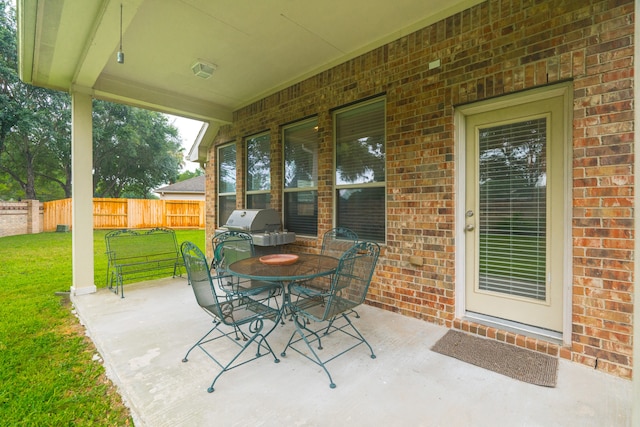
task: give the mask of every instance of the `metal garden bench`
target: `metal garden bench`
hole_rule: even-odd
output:
[[[172,273],[174,278],[180,271],[180,267],[184,266],[174,231],[170,229],[159,228],[144,230],[135,230],[127,229],[111,231],[105,235],[105,240],[108,260],[107,275],[107,286],[117,294],[119,287],[122,297],[124,297],[124,290],[123,286],[125,281],[131,282],[153,277],[162,277],[162,273]]]

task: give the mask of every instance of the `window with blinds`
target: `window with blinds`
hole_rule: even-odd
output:
[[[259,135],[253,136],[245,139],[246,149],[246,206],[250,209],[264,209],[270,207],[270,175],[271,171],[270,164],[270,149],[270,136],[267,132]]]
[[[547,180],[547,118],[543,117],[504,125],[479,129],[479,152],[480,156],[479,177],[479,261],[480,269],[479,289],[539,300],[546,299]]]
[[[283,128],[284,168],[284,227],[288,230],[300,235],[317,236],[318,211],[317,201],[318,169],[318,124],[317,119],[312,119]]]
[[[225,224],[231,213],[236,207],[236,148],[235,144],[229,144],[218,148],[218,173],[217,177],[218,185],[218,217],[219,225]]]
[[[378,99],[338,111],[334,115],[335,136],[336,146],[335,152],[336,214],[336,226],[348,227],[357,233],[360,239],[380,242],[384,242],[386,233],[385,212],[386,157],[385,150],[385,99]]]

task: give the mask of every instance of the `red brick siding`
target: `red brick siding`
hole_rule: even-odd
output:
[[[272,207],[281,206],[281,125],[317,115],[320,134],[319,235],[332,226],[333,158],[332,109],[385,93],[387,113],[387,243],[367,301],[375,306],[573,360],[624,377],[631,378],[633,263],[633,64],[634,6],[632,0],[590,1],[491,0],[443,20],[301,82],[235,112],[232,125],[223,127],[214,145],[236,140],[240,154],[243,137],[269,129],[273,142]],[[454,106],[569,79],[573,80],[574,89],[572,222],[573,254],[572,348],[567,348],[455,319],[455,244],[454,235],[455,215]],[[215,147],[207,171],[209,196],[215,195]],[[215,227],[215,197],[208,198],[208,233]],[[242,206],[243,173],[238,173],[238,205]],[[414,266],[407,261],[410,255],[424,258],[423,266]],[[320,242],[301,239],[299,244],[311,250]],[[441,67],[429,71],[429,62],[440,59]],[[245,160],[239,153],[239,166]]]

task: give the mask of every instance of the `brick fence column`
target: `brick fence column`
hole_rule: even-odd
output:
[[[27,234],[36,234],[40,232],[40,202],[37,200],[26,200],[27,206]]]

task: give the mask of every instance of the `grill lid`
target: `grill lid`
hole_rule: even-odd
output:
[[[238,230],[252,232],[272,232],[279,231],[281,226],[280,218],[278,212],[273,209],[242,209],[240,210],[234,210],[230,215],[224,227],[230,230]]]

